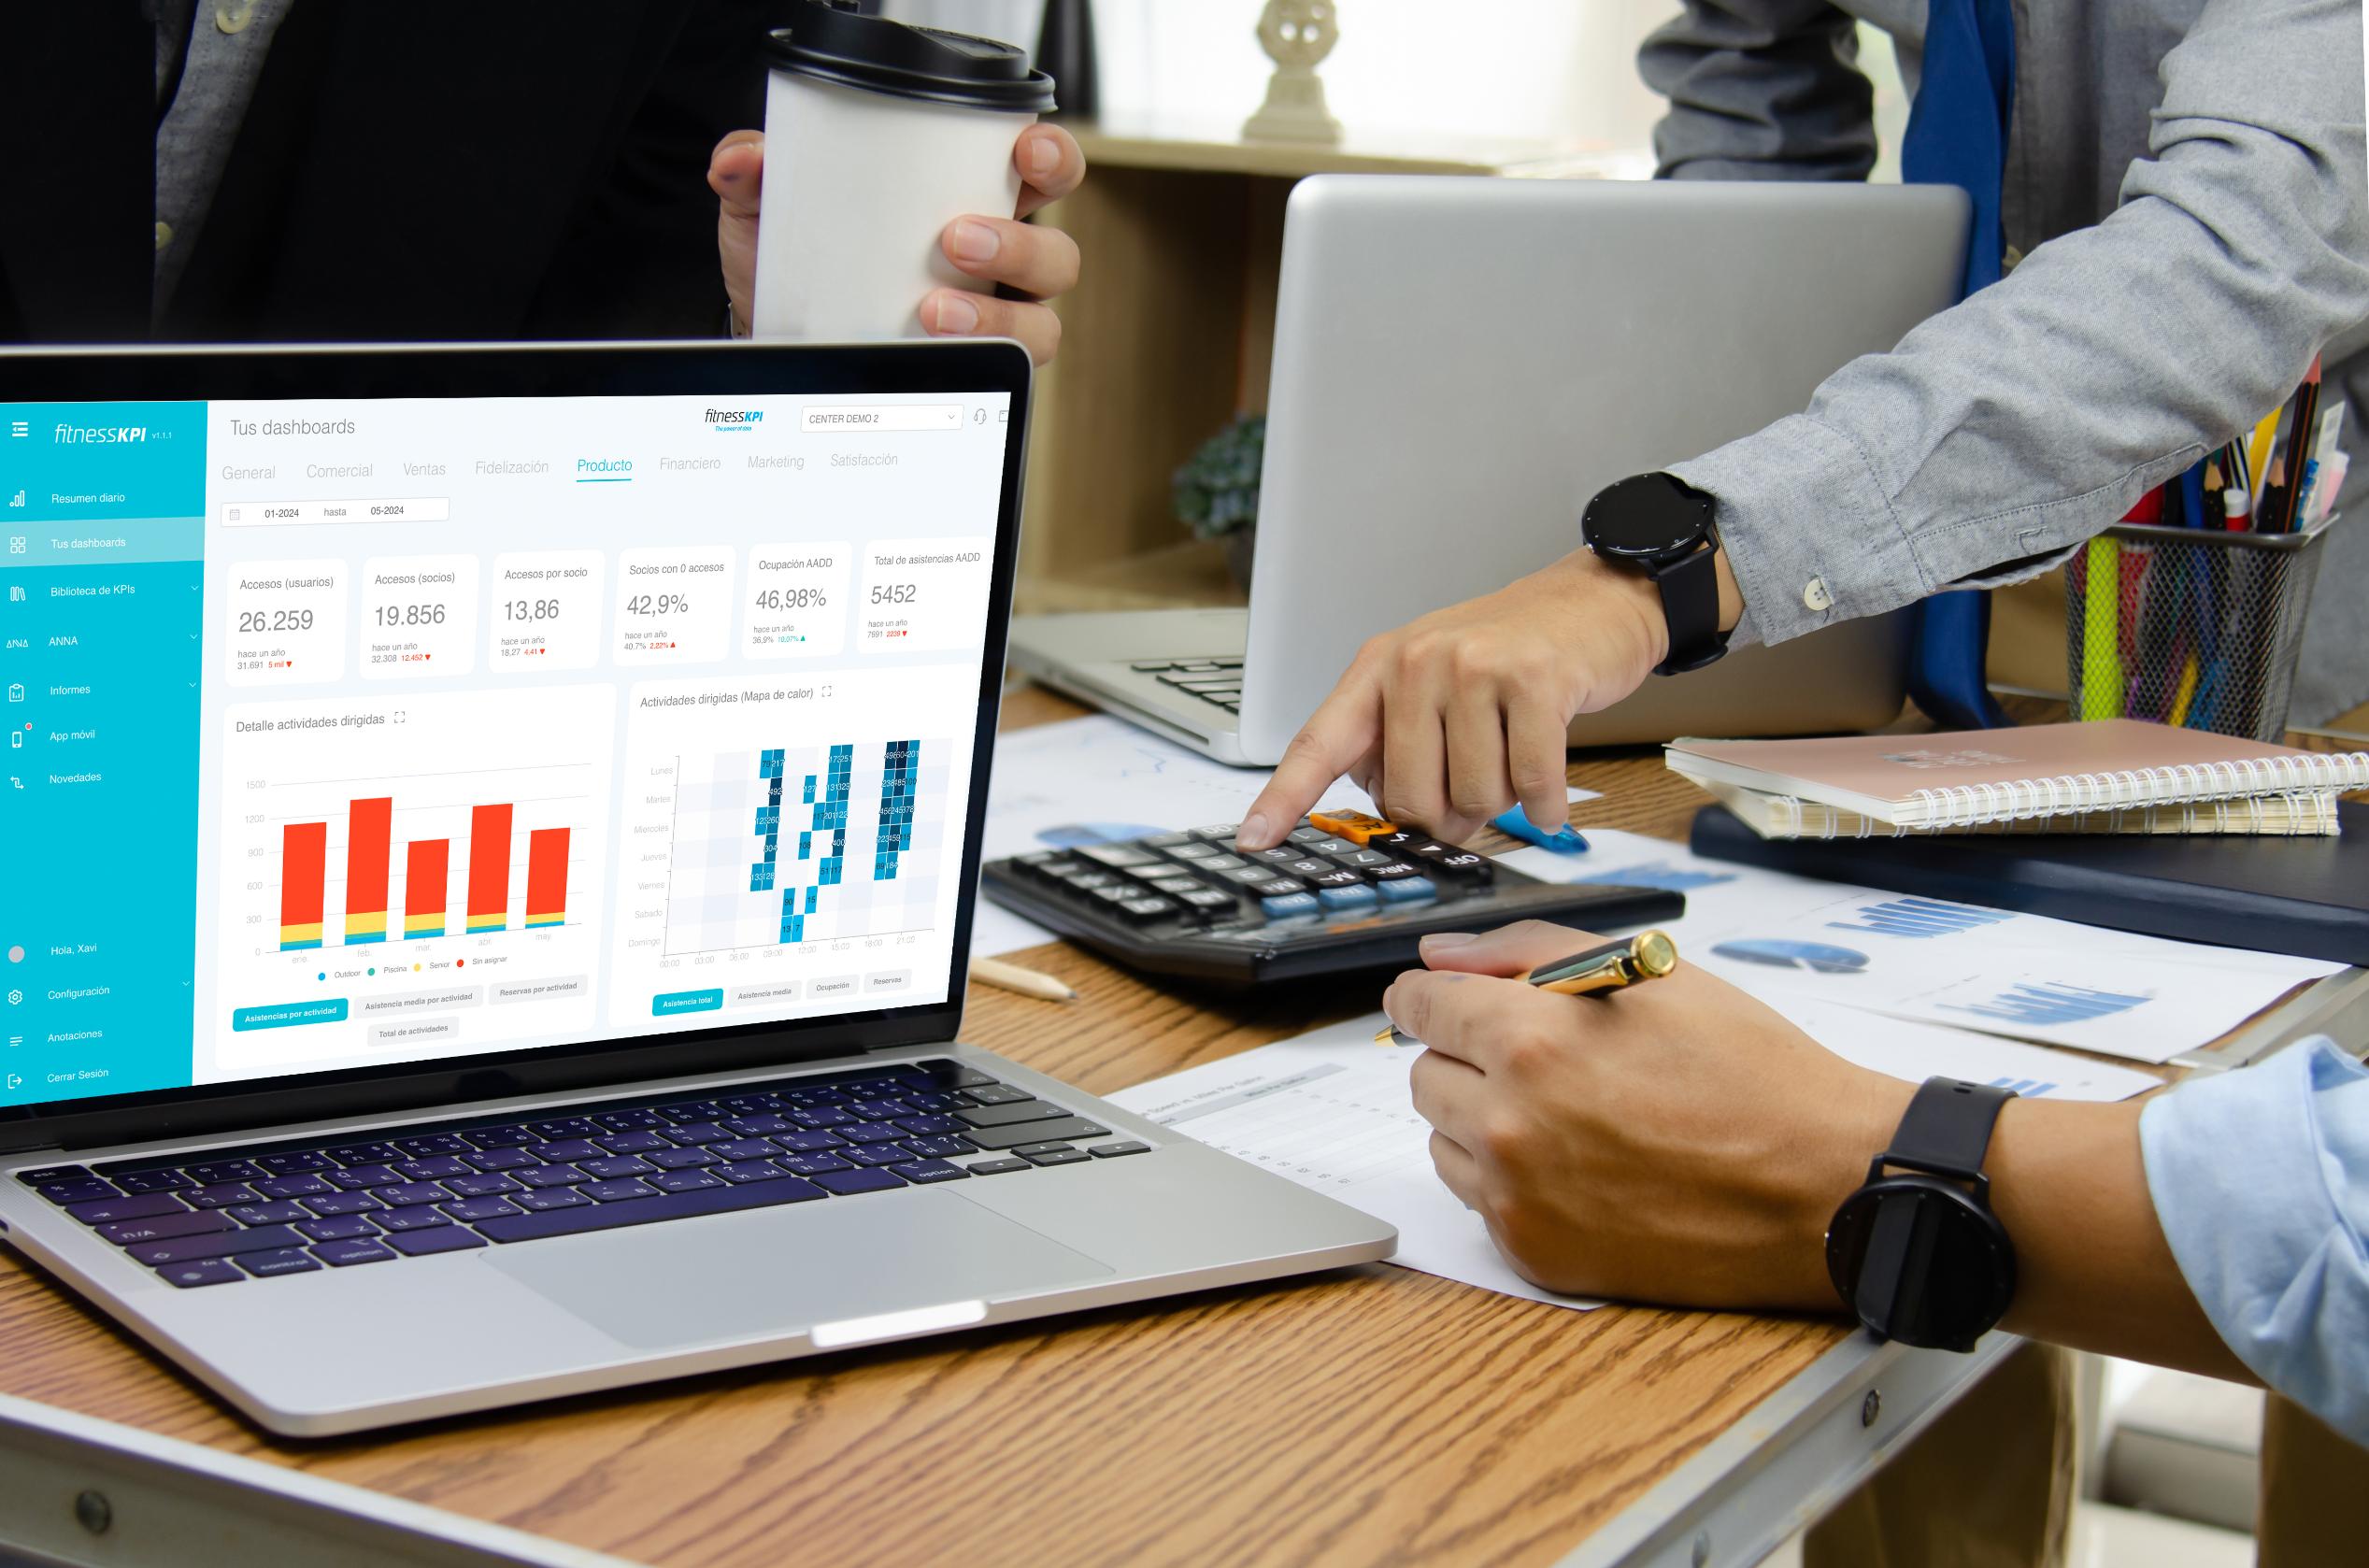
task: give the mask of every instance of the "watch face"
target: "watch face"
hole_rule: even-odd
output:
[[[1911,1346],[1965,1350],[2001,1319],[2012,1296],[2016,1270],[2012,1247],[1997,1217],[1953,1182],[1909,1175],[1874,1182],[1848,1198],[1831,1222],[1827,1236],[1828,1272],[1845,1301],[1875,1332]]]
[[[1689,552],[1705,539],[1709,524],[1709,510],[1703,497],[1666,474],[1634,476],[1605,489],[1590,503],[1583,516],[1583,535],[1597,552],[1620,558],[1656,561]]]

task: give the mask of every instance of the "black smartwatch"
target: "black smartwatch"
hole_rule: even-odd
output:
[[[1720,631],[1713,497],[1665,473],[1652,473],[1623,479],[1603,490],[1589,502],[1580,520],[1584,542],[1602,561],[1651,577],[1660,591],[1669,633],[1667,655],[1655,673],[1666,675],[1700,669],[1719,660],[1727,649],[1729,635]]]
[[[2011,1090],[1936,1076],[1926,1081],[1914,1096],[1888,1148],[1872,1161],[1866,1183],[1845,1201],[1831,1219],[1825,1241],[1829,1274],[1845,1303],[1877,1336],[1917,1347],[1966,1351],[2005,1314],[2016,1284],[2015,1255],[2006,1230],[1990,1206],[1982,1164],[1996,1117]]]

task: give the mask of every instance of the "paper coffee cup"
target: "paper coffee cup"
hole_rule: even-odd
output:
[[[770,34],[764,178],[751,328],[756,336],[832,339],[923,335],[917,307],[935,288],[983,286],[945,261],[940,236],[950,221],[967,214],[1010,216],[1021,188],[1012,153],[1019,133],[1053,107],[1053,83],[1019,48],[994,40],[865,17],[825,0],[806,0],[792,25]]]

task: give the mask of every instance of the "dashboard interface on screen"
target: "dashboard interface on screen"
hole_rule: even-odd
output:
[[[0,1106],[424,1062],[576,1042],[859,1012],[947,1001],[1010,404],[996,394],[607,397],[0,405]]]

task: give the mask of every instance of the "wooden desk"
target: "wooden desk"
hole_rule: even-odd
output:
[[[878,1347],[351,1439],[297,1445],[261,1434],[7,1251],[0,1251],[0,1391],[637,1561],[668,1565],[1119,1562],[1548,1563],[1568,1552],[1751,1412],[1855,1336],[1839,1322],[1616,1307],[1577,1314],[1383,1265],[920,1343]],[[1094,1091],[1107,1091],[1371,1008],[1371,993],[1212,1003],[1159,991],[1064,946],[1021,955],[1077,986],[1081,1001],[1058,1006],[975,987],[965,1037]],[[1644,752],[1575,763],[1570,782],[1605,792],[1574,811],[1580,822],[1678,836],[1704,797]],[[1009,728],[1077,713],[1065,700],[1026,690],[1006,705]],[[1911,1352],[1952,1377],[1964,1360]]]

